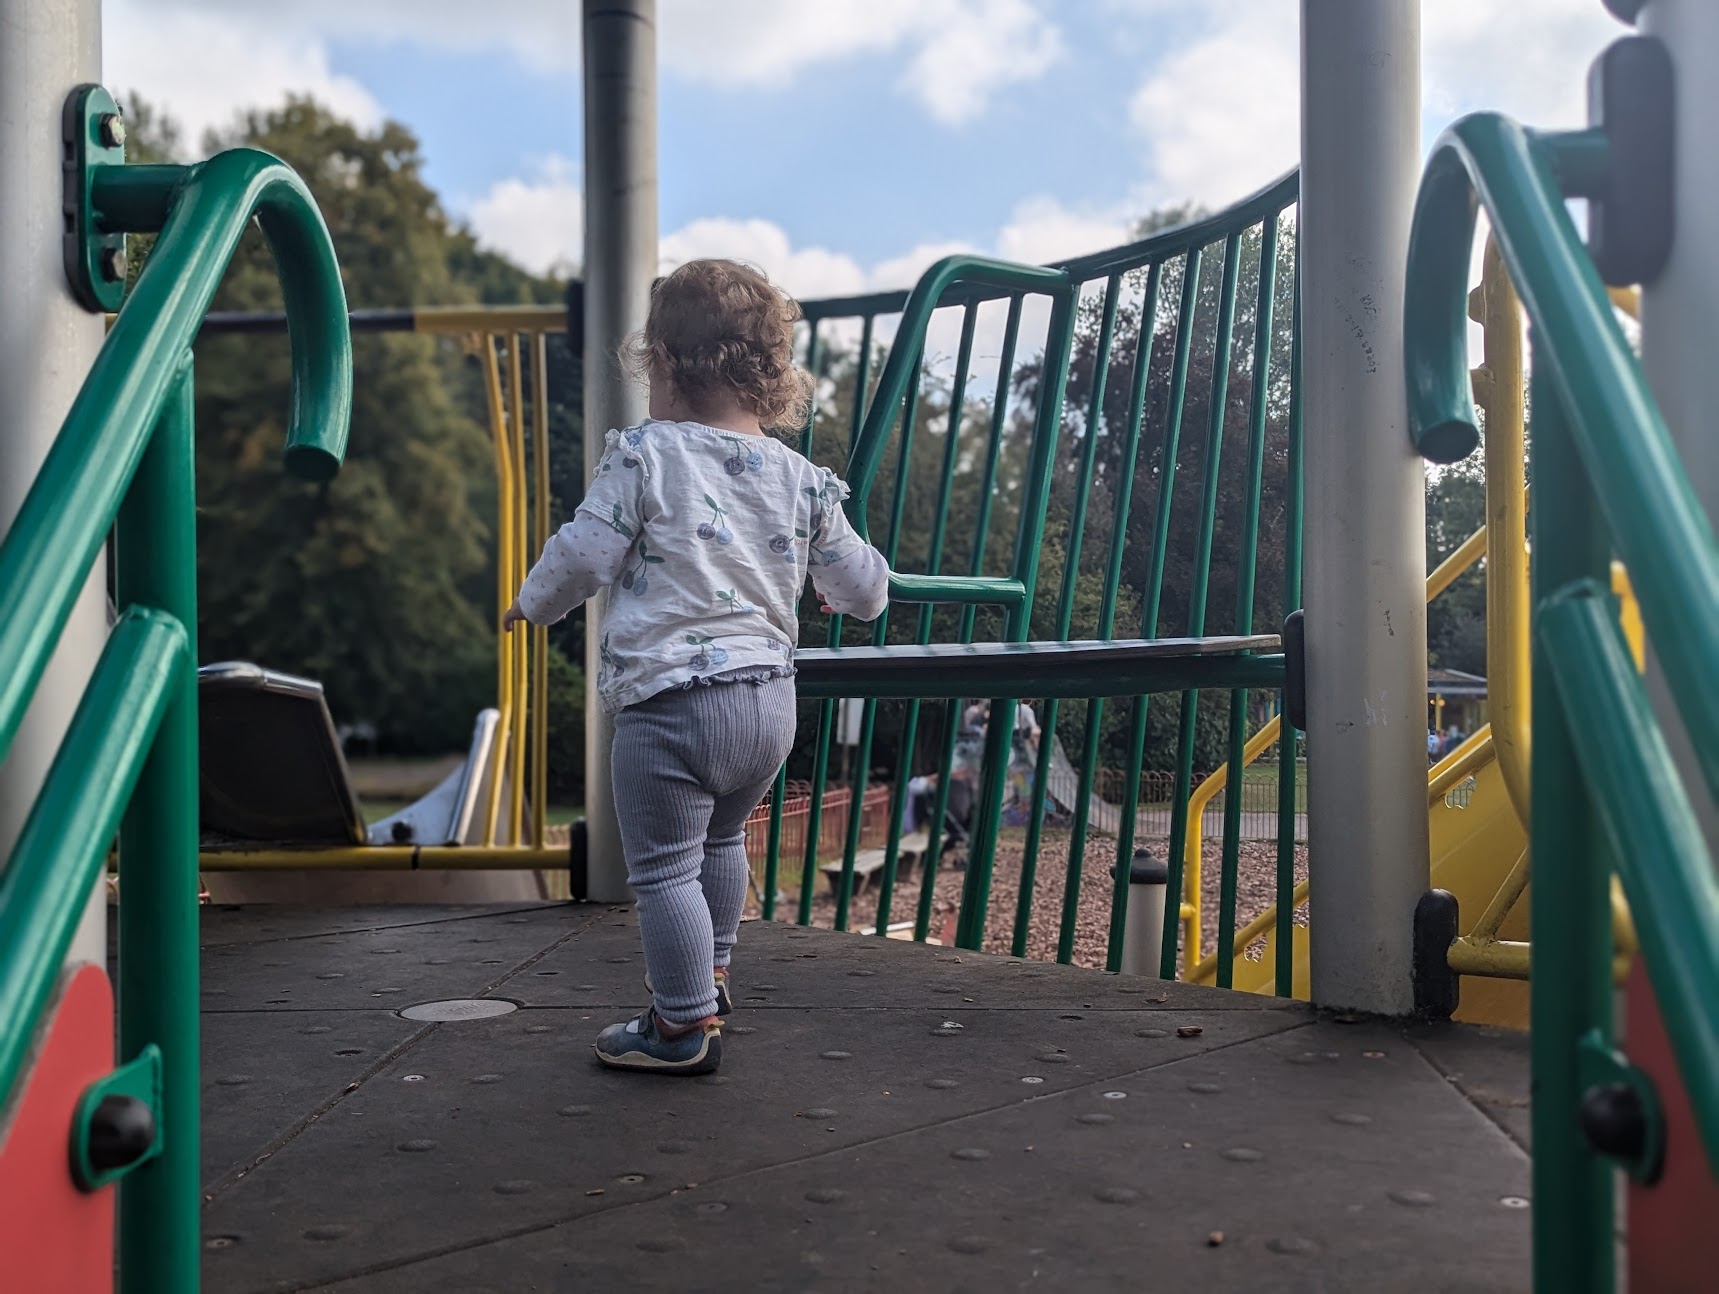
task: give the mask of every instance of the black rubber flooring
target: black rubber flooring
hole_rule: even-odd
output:
[[[1300,1004],[880,939],[754,923],[743,929],[722,1073],[690,1080],[603,1071],[589,1051],[596,1030],[643,1005],[642,959],[631,911],[595,904],[501,908],[206,909],[204,927],[205,1288],[215,1294],[308,1290],[519,1294],[525,1291],[1145,1291],[1193,1281],[1204,1291],[1521,1291],[1530,1285],[1525,1046],[1512,1034],[1322,1017]],[[503,998],[519,1009],[486,1019],[426,1025],[397,1014],[412,1004],[459,998]]]

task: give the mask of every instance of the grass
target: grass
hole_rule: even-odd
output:
[[[415,801],[396,799],[371,799],[361,797],[361,803],[367,823],[373,823],[386,818],[406,808]],[[547,807],[545,815],[546,823],[551,826],[565,825],[584,816],[583,805],[562,805],[552,804]]]
[[[458,754],[426,757],[358,757],[347,760],[352,782],[359,797],[367,822],[373,823],[399,812],[430,791],[461,763],[463,757]],[[546,822],[552,826],[564,825],[583,816],[583,805],[551,803],[546,810]]]

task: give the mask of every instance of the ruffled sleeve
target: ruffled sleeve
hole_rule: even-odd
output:
[[[848,484],[834,472],[827,468],[819,467],[819,492],[822,498],[844,501],[851,497],[851,490]]]

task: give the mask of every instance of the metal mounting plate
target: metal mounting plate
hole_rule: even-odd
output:
[[[63,259],[71,291],[81,306],[90,311],[112,312],[118,310],[124,295],[127,269],[125,234],[103,230],[92,200],[93,174],[98,167],[125,163],[124,122],[116,101],[102,86],[90,84],[77,87],[67,98],[62,114],[63,216]]]

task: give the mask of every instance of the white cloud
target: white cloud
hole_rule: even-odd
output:
[[[530,179],[511,177],[494,184],[484,196],[466,205],[467,218],[480,243],[538,274],[567,274],[582,262],[584,204],[576,166],[565,157],[555,155],[539,160],[536,174]]]
[[[563,0],[229,0],[108,0],[105,43],[107,83],[130,86],[168,108],[190,128],[192,142],[208,127],[227,124],[235,108],[276,103],[289,91],[311,93],[361,121],[379,116],[374,99],[358,83],[330,72],[329,42],[339,39],[397,42],[462,53],[502,50],[532,70],[576,78],[582,67],[580,7]],[[1064,53],[1060,31],[1044,12],[1049,0],[722,0],[661,0],[658,21],[659,53],[665,70],[695,82],[729,88],[786,85],[808,70],[869,54],[892,54],[905,65],[897,86],[939,123],[961,126],[978,118],[998,92],[1038,77]]]
[[[137,8],[148,22],[185,15],[241,29],[266,42],[307,39],[321,43],[332,37],[405,43],[458,52],[506,50],[536,71],[578,72],[580,65],[580,6],[564,0],[485,0],[480,5],[467,0],[108,0],[107,16],[122,8]],[[118,51],[109,43],[110,56]]]
[[[1585,0],[1513,0],[1505,6],[1489,0],[1441,0],[1423,6],[1423,93],[1427,107],[1438,117],[1449,118],[1482,108],[1502,111],[1538,127],[1570,127],[1586,124],[1586,69],[1600,50],[1626,32],[1599,4]]]
[[[1294,164],[1299,156],[1298,63],[1299,57],[1298,8],[1291,4],[1238,5],[1232,1],[1208,5],[1209,24],[1184,46],[1168,51],[1129,102],[1130,121],[1147,145],[1149,182],[1146,186],[1150,204],[1187,200],[1220,207],[1249,193]]]
[[[380,124],[383,114],[374,96],[356,80],[332,72],[325,43],[309,33],[269,31],[236,6],[232,12],[207,10],[196,6],[156,7],[137,0],[109,0],[104,13],[104,82],[121,95],[135,93],[164,110],[184,128],[184,146],[199,151],[203,133],[231,125],[242,108],[278,105],[289,93],[311,94],[336,112],[366,127]]]
[[[1131,229],[1129,218],[1118,210],[1085,210],[1066,206],[1059,199],[1040,195],[1018,205],[1008,222],[1003,225],[996,236],[996,254],[1003,259],[1031,263],[1048,263],[1115,246],[1128,241]]]
[[[1209,0],[1181,42],[1167,49],[1130,101],[1129,117],[1146,150],[1146,178],[1141,194],[1149,204],[1190,199],[1215,207],[1233,202],[1295,164],[1299,155],[1299,7],[1285,2],[1263,5],[1253,0]],[[1624,30],[1593,0],[1436,0],[1422,5],[1422,79],[1424,108],[1437,120],[1482,108],[1500,110],[1536,126],[1573,126],[1585,121],[1585,73],[1594,55]],[[1113,0],[1113,12],[1157,30],[1171,14],[1164,0]]]
[[[999,91],[1037,78],[1064,53],[1060,29],[1046,16],[1044,0],[818,0],[727,0],[720,5],[701,0],[665,0],[661,15],[661,53],[665,67],[690,80],[724,87],[769,87],[786,85],[808,69],[866,54],[893,53],[907,59],[897,87],[919,101],[935,121],[952,126],[974,121]]]
[[[786,232],[778,225],[763,218],[737,219],[713,217],[695,220],[659,240],[659,261],[664,272],[684,262],[703,257],[720,257],[744,261],[763,270],[786,291],[798,297],[842,296],[867,290],[866,271],[851,257],[819,246],[795,248]]]

